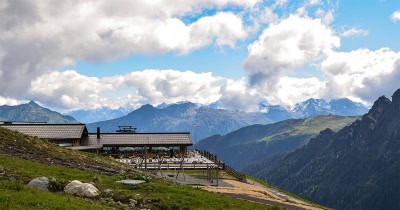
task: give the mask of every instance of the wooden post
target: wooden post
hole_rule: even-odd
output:
[[[144,159],[145,167],[145,171],[147,171],[147,148],[145,144],[144,149]]]
[[[217,187],[219,183],[218,177],[219,179],[219,160],[217,163],[217,171],[215,172],[217,172],[216,176],[217,182]]]
[[[207,181],[209,181],[209,166],[207,162]]]

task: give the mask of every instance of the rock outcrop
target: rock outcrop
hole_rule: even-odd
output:
[[[74,180],[67,185],[65,186],[64,191],[69,194],[74,195],[76,195],[82,197],[93,198],[99,196],[99,191],[94,185],[87,183],[83,183],[77,180]]]
[[[38,177],[40,178],[36,178],[32,180],[28,183],[28,186],[30,186],[38,189],[45,190],[47,191],[49,186],[49,179],[46,177]]]

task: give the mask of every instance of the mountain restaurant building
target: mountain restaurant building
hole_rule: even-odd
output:
[[[58,145],[77,150],[95,151],[99,152],[105,148],[118,148],[122,147],[141,148],[150,148],[150,152],[152,147],[175,148],[179,148],[180,152],[185,152],[188,146],[193,145],[191,137],[189,132],[138,133],[134,130],[127,130],[121,129],[115,133],[101,133],[99,127],[96,133],[89,133],[85,124],[50,124],[33,122],[35,123],[11,122],[0,122],[0,127],[6,128],[15,131],[28,135],[45,139]]]

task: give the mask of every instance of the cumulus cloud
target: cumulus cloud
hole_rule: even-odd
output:
[[[163,102],[170,103],[187,100],[197,103],[205,104],[209,104],[218,100],[223,96],[224,101],[229,101],[235,91],[241,93],[242,97],[247,94],[244,79],[237,81],[230,79],[215,76],[210,73],[197,73],[190,71],[164,70],[149,69],[141,71],[133,72],[128,74],[102,78],[90,77],[82,75],[72,70],[60,72],[53,72],[49,74],[44,74],[32,82],[32,90],[29,92],[30,96],[50,106],[61,106],[65,109],[93,109],[103,107],[117,108],[123,106],[137,107],[143,103],[159,104]],[[241,104],[231,105],[231,108],[240,109],[245,109]],[[126,94],[121,95],[121,90],[125,90]]]
[[[393,22],[397,22],[400,21],[400,10],[398,11],[396,11],[392,13],[391,17],[390,17]]]
[[[249,55],[244,62],[243,67],[250,75],[250,80],[252,84],[265,83],[276,84],[278,79],[287,72],[301,66],[321,60],[327,54],[331,52],[336,48],[340,46],[340,38],[336,36],[334,31],[322,23],[320,18],[313,19],[307,16],[302,16],[292,15],[276,24],[272,24],[266,29],[265,29],[257,40],[248,46]]]
[[[76,71],[68,70],[70,71],[58,72],[51,72],[51,73],[42,75],[33,81],[29,93],[31,97],[53,107],[60,106],[63,108],[76,107],[81,106],[85,108],[100,108],[104,99],[100,95],[101,92],[116,89],[112,84],[102,83],[99,78],[86,76],[78,74]]]
[[[368,30],[356,28],[357,27],[353,27],[348,29],[343,29],[341,33],[340,34],[341,37],[345,37],[358,36],[367,36],[369,34]]]
[[[102,81],[108,83],[106,82],[114,83],[115,80],[120,82],[116,83],[117,87],[137,87],[139,94],[149,100],[150,103],[157,104],[164,102],[168,103],[172,102],[188,100],[197,103],[208,104],[218,99],[220,86],[226,81],[226,78],[213,76],[211,72],[205,73],[195,73],[191,71],[161,70],[146,70],[138,72],[133,72],[129,74],[121,76],[117,76],[103,79]]]
[[[264,93],[268,93],[264,97],[273,104],[278,104],[282,105],[286,107],[293,107],[297,103],[306,100],[310,98],[322,98],[326,87],[326,82],[322,81],[315,77],[307,78],[298,78],[285,76],[280,78],[273,90],[270,92],[264,91]]]
[[[237,41],[245,38],[248,32],[243,23],[241,15],[227,11],[221,11],[209,16],[202,16],[189,23],[183,21],[183,17],[197,14],[207,9],[222,10],[226,7],[231,5],[241,8],[250,8],[257,4],[258,0],[245,1],[231,0],[212,1],[208,0],[190,1],[182,0],[176,1],[172,4],[168,1],[125,0],[107,1],[90,0],[86,1],[2,1],[0,8],[0,95],[18,95],[23,98],[32,79],[45,72],[49,72],[74,63],[79,60],[105,61],[125,56],[134,53],[143,53],[154,54],[170,52],[187,53],[211,44],[221,47],[226,46],[234,47]]]
[[[27,101],[22,100],[12,99],[14,98],[2,97],[0,95],[0,105],[17,105],[25,102]]]
[[[229,109],[233,109],[251,112],[258,111],[258,103],[261,99],[258,94],[257,90],[249,87],[246,80],[243,78],[239,80],[228,80],[220,89],[220,97],[218,101],[222,104],[223,108]]]
[[[367,49],[359,49],[348,52],[334,52],[327,57],[321,64],[321,69],[325,74],[327,82],[327,87],[325,96],[350,97],[366,102],[372,102],[378,97],[384,94],[389,95],[399,87],[400,81],[400,70],[399,66],[400,60],[400,52],[395,52],[388,48],[384,48],[374,51]]]
[[[317,11],[316,18],[312,18],[306,15],[292,15],[275,24],[271,24],[265,29],[257,40],[248,46],[248,56],[242,65],[249,75],[251,88],[255,89],[258,96],[266,99],[273,104],[279,104],[289,107],[300,101],[306,100],[311,97],[327,99],[345,97],[367,104],[371,103],[382,94],[388,95],[398,88],[400,81],[399,77],[400,53],[387,48],[377,50],[359,49],[347,52],[336,51],[340,45],[340,37],[359,36],[367,36],[369,31],[357,28],[342,29],[341,33],[336,32],[321,18],[326,15],[324,11]],[[316,71],[321,71],[321,77],[299,78],[293,77],[297,71],[307,71],[315,68]]]

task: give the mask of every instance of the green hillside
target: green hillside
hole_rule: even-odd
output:
[[[256,125],[248,126],[222,136],[218,135],[207,138],[201,141],[194,146],[197,149],[207,150],[217,155],[228,164],[238,169],[242,169],[248,165],[269,157],[293,151],[307,143],[309,139],[317,135],[322,130],[329,128],[333,130],[338,130],[360,118],[358,117],[350,117],[331,115],[323,115],[308,119],[291,119],[268,125]]]
[[[313,118],[305,119],[300,123],[291,125],[285,130],[272,135],[267,136],[257,141],[269,141],[286,138],[291,136],[314,135],[327,128],[334,130],[339,130],[355,121],[356,117],[346,117],[334,115],[321,115]]]
[[[266,206],[217,194],[211,193],[188,186],[181,186],[156,178],[149,174],[129,168],[108,158],[89,153],[83,153],[59,147],[38,138],[28,136],[2,128],[0,128],[0,196],[1,209],[123,209],[125,206],[117,205],[118,200],[125,205],[130,198],[138,201],[138,207],[156,209],[237,209],[266,209]],[[79,180],[83,182],[93,182],[100,191],[111,189],[115,192],[111,195],[102,193],[100,198],[92,199],[85,199],[65,194],[60,189],[70,180]],[[51,182],[52,192],[42,191],[25,186],[31,179],[44,176],[57,180]],[[115,182],[126,178],[146,180],[144,184],[132,186],[127,186]]]

